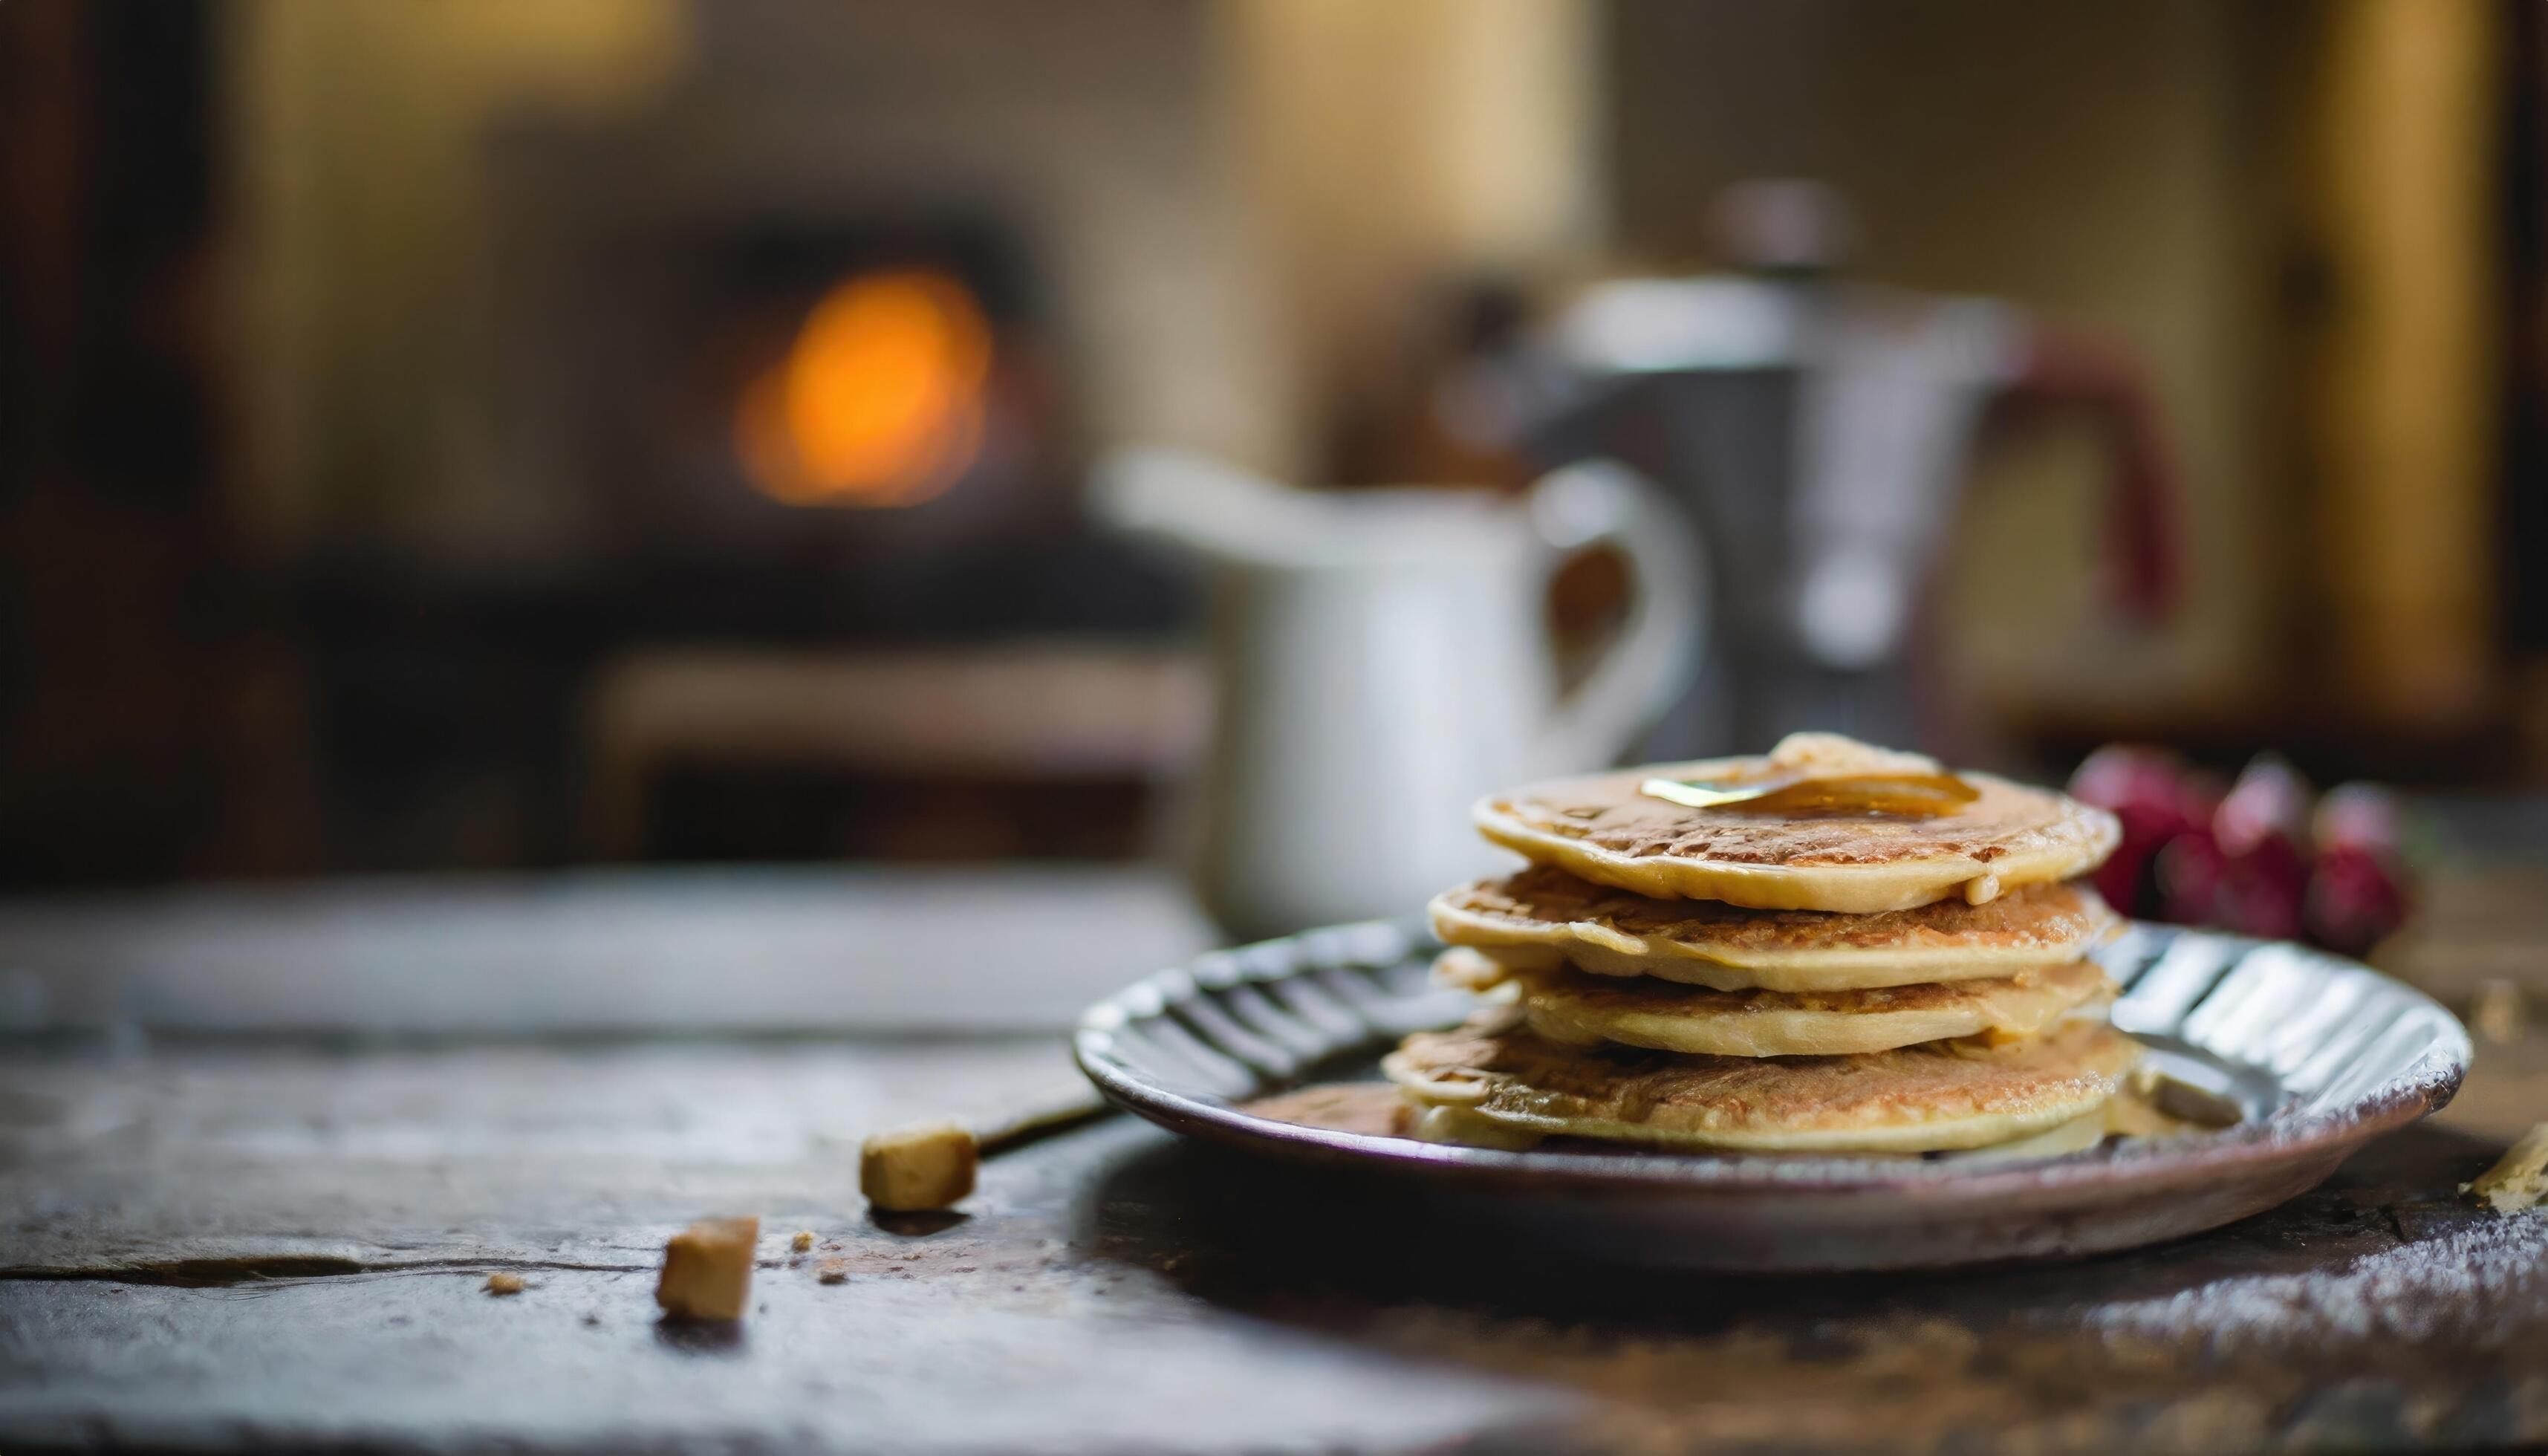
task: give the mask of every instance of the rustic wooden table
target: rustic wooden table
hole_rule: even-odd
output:
[[[2519,1127],[2548,1114],[2548,1037],[2486,1046],[2463,1100],[2441,1119],[2368,1149],[2325,1186],[2270,1215],[2173,1245],[2062,1266],[1911,1277],[1754,1280],[1662,1275],[1518,1256],[1435,1209],[1283,1176],[1115,1118],[995,1158],[962,1217],[882,1223],[862,1212],[854,1162],[863,1133],[916,1115],[1013,1106],[1072,1077],[1053,1036],[383,1036],[355,1038],[267,1030],[24,1034],[0,1060],[0,1451],[100,1447],[621,1450],[974,1449],[2205,1449],[2548,1442],[2548,1219],[2478,1213],[2452,1195]],[[662,1239],[697,1215],[758,1211],[766,1232],[752,1318],[726,1331],[660,1323],[650,1296]],[[2455,878],[2402,958],[2440,986],[2548,946],[2548,877]],[[1088,888],[1119,935],[1189,936],[1170,909],[1138,927],[1144,888]],[[494,1270],[522,1274],[524,1294],[483,1293]],[[129,938],[149,904],[107,915]],[[818,1282],[823,1257],[846,1260],[846,1282]],[[786,1250],[798,1228],[820,1240],[810,1258]],[[0,932],[0,962],[35,941]]]

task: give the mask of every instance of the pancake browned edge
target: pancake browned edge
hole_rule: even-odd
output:
[[[1955,895],[1979,905],[2019,886],[2069,879],[2100,864],[2120,840],[2114,816],[2052,792],[1970,772],[1958,774],[1978,795],[1956,812],[1927,817],[1865,813],[1775,813],[1735,806],[1695,808],[1643,794],[1639,786],[1653,776],[1710,782],[1774,773],[1771,758],[1739,758],[1646,767],[1530,785],[1481,800],[1473,814],[1487,839],[1591,880],[1647,895],[1720,901],[1745,907],[1866,914],[1911,908]]]
[[[1976,907],[1958,899],[1866,915],[1748,909],[1706,901],[1657,899],[1590,881],[1562,869],[1537,864],[1504,878],[1482,880],[1444,892],[1429,905],[1432,928],[1446,944],[1476,948],[1510,967],[1541,968],[1561,965],[1615,976],[1647,975],[1724,990],[1826,991],[2009,975],[2023,969],[2073,962],[2120,932],[2122,922],[2085,883],[2075,881],[2027,886]]]
[[[2036,969],[2011,977],[1819,993],[1722,992],[1653,980],[1593,976],[1566,970],[1518,972],[1521,1006],[1532,1030],[1551,1040],[1582,1045],[1608,1042],[1675,1052],[1729,1056],[1843,1055],[1969,1037],[2010,1041],[2039,1034],[2065,1018],[2102,1015],[2117,992],[2102,968],[2085,961]]]
[[[1457,1108],[1484,1123],[1538,1136],[1583,1137],[1670,1148],[1800,1152],[1904,1152],[1971,1148],[2012,1141],[2094,1113],[2140,1054],[2138,1045],[2101,1023],[2076,1020],[2040,1037],[1991,1048],[1951,1042],[1857,1055],[1770,1058],[1695,1056],[1614,1047],[1580,1047],[1552,1042],[1525,1029],[1516,1009],[1499,1007],[1450,1032],[1416,1034],[1384,1060],[1383,1071],[1419,1105]]]

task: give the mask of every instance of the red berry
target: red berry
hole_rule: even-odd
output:
[[[2126,914],[2148,914],[2158,909],[2159,897],[2153,886],[2155,856],[2173,839],[2203,825],[2202,811],[2188,812],[2200,799],[2200,792],[2189,793],[2188,772],[2181,760],[2167,751],[2144,746],[2117,744],[2100,748],[2083,761],[2068,784],[2072,796],[2116,814],[2121,832],[2118,849],[2093,879],[2107,901]]]
[[[2321,849],[2342,846],[2359,848],[2391,860],[2401,854],[2404,812],[2395,794],[2379,785],[2350,781],[2328,790],[2317,807],[2313,825],[2316,842]]]
[[[2266,838],[2243,855],[2226,855],[2217,911],[2218,923],[2236,933],[2272,939],[2297,939],[2303,930],[2303,912],[2310,878],[2309,864],[2289,841],[2277,835]]]
[[[2217,923],[2226,867],[2224,859],[2208,831],[2191,830],[2172,839],[2158,851],[2153,864],[2156,912],[2160,918],[2177,924],[2208,925]]]
[[[2390,860],[2358,846],[2339,845],[2322,852],[2315,865],[2308,886],[2304,922],[2313,942],[2342,954],[2361,956],[2404,924],[2409,906],[2405,885]]]
[[[2262,753],[2248,764],[2213,815],[2213,830],[2224,852],[2234,861],[2250,853],[2269,838],[2281,838],[2297,849],[2306,849],[2315,794],[2306,779],[2278,756]]]

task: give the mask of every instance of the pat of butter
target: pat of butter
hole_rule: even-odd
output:
[[[741,1318],[748,1302],[760,1222],[757,1216],[701,1220],[668,1241],[656,1296],[657,1304],[676,1318],[706,1320],[733,1320]]]

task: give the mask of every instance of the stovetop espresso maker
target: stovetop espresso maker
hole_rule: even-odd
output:
[[[1880,743],[1936,746],[1919,703],[1915,624],[1926,582],[1958,513],[1960,488],[1986,411],[2051,405],[2078,410],[2103,438],[2110,465],[2110,526],[2103,546],[2121,605],[2141,616],[2162,610],[2173,593],[2176,551],[2168,458],[2141,373],[2126,351],[1988,298],[1927,296],[1840,277],[1849,219],[1819,184],[1778,182],[1733,188],[1719,204],[1720,249],[1740,266],[1718,275],[1610,281],[1586,291],[1508,365],[1526,402],[1525,448],[1547,466],[1589,457],[1624,460],[1664,486],[1693,522],[1711,585],[1702,674],[1637,750],[1650,760],[1754,750],[1796,728],[1834,729]]]

